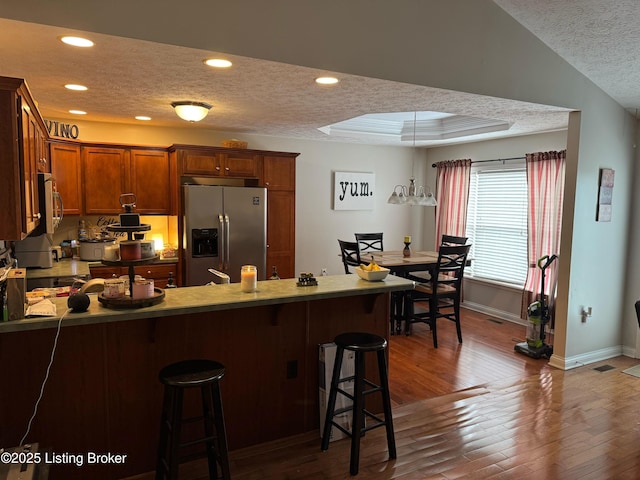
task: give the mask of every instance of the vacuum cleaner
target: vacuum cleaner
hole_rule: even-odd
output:
[[[547,255],[542,257],[538,260],[537,265],[541,270],[541,286],[540,299],[530,304],[528,308],[528,321],[526,333],[526,341],[519,343],[514,346],[515,351],[536,359],[545,358],[549,359],[553,352],[553,347],[545,342],[545,328],[550,320],[550,313],[548,304],[545,294],[545,271],[558,256],[554,254],[550,256]]]

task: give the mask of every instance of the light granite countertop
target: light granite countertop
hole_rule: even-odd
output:
[[[400,277],[389,275],[382,281],[370,282],[360,279],[356,274],[317,277],[318,286],[297,287],[297,279],[286,279],[275,281],[259,281],[257,292],[249,293],[240,292],[240,283],[221,285],[185,287],[165,290],[165,298],[159,304],[148,307],[125,309],[114,309],[103,306],[98,300],[97,294],[89,294],[91,301],[88,311],[80,313],[67,312],[67,296],[53,299],[57,312],[56,317],[34,317],[8,322],[0,322],[0,333],[51,328],[57,327],[59,318],[63,317],[62,326],[72,326],[178,315],[270,305],[381,293],[414,289],[414,282]]]
[[[55,278],[81,276],[88,276],[90,273],[90,267],[99,267],[104,265],[98,261],[86,261],[74,258],[64,258],[59,261],[54,261],[51,268],[27,268],[27,278],[37,279],[50,278]],[[157,259],[153,264],[172,263],[178,263],[178,258],[168,258],[164,259]]]

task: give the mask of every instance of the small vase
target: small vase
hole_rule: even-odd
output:
[[[403,250],[403,257],[410,257],[411,255],[410,244],[412,243],[408,242],[405,242],[404,244],[405,246]]]

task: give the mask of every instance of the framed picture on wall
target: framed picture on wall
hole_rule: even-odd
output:
[[[334,172],[334,197],[333,206],[334,210],[372,210],[374,207],[375,174],[363,172]]]
[[[612,214],[612,199],[614,183],[614,170],[607,168],[601,168],[599,178],[599,188],[596,221],[601,222],[610,222]]]

